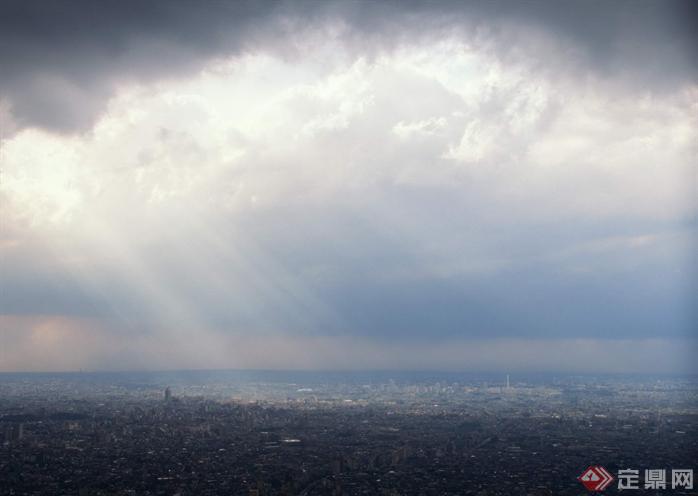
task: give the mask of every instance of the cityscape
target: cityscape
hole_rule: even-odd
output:
[[[698,496],[698,0],[0,0],[0,496]]]
[[[355,373],[220,371],[193,371],[187,372],[131,373],[0,374],[0,495],[62,494],[89,495],[426,495],[581,495],[586,491],[576,478],[590,465],[602,465],[613,475],[620,470],[695,469],[698,452],[698,383],[695,378],[598,377],[540,375],[526,376],[391,372]],[[645,490],[640,479],[640,494],[698,494],[693,487],[672,487],[670,478],[665,490]],[[618,491],[615,480],[608,492]]]

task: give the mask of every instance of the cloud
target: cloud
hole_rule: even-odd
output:
[[[149,3],[148,13],[116,7],[112,19],[74,3],[55,12],[62,20],[45,27],[30,8],[15,5],[11,45],[25,50],[9,76],[2,74],[0,116],[11,122],[0,155],[2,169],[0,250],[5,341],[30,368],[68,368],[102,363],[117,367],[201,367],[209,356],[222,366],[309,366],[432,367],[497,368],[520,348],[522,370],[554,349],[546,366],[580,370],[589,356],[636,342],[648,357],[655,342],[663,351],[657,370],[668,370],[671,351],[694,337],[695,308],[691,254],[696,240],[696,204],[690,188],[696,155],[698,89],[681,57],[691,41],[673,17],[685,4],[614,4],[597,27],[588,4],[571,4],[574,15],[532,3],[530,12],[498,5],[414,5],[398,15],[395,4],[273,4],[216,4],[209,13],[185,3]],[[641,64],[625,58],[642,32],[679,50],[666,83],[640,79]],[[63,344],[83,339],[93,352],[62,360]],[[608,370],[638,370],[638,362],[604,355]],[[95,21],[72,35],[62,29],[79,19]],[[47,336],[42,352],[31,350],[39,326]],[[619,28],[619,19],[635,19],[631,28]],[[574,342],[579,354],[563,352]],[[630,60],[614,70],[612,61]]]
[[[377,3],[257,2],[218,2],[204,7],[193,1],[155,1],[149,3],[106,1],[97,6],[88,1],[62,1],[56,2],[6,1],[0,27],[0,64],[4,69],[0,79],[0,99],[11,113],[4,116],[4,135],[14,128],[39,127],[61,133],[89,130],[106,108],[108,100],[124,85],[185,77],[202,69],[213,59],[259,52],[271,53],[296,60],[302,57],[310,44],[323,43],[339,57],[361,54],[375,56],[407,44],[431,43],[436,39],[454,35],[473,46],[495,53],[502,63],[514,64],[526,59],[540,70],[553,72],[570,71],[583,78],[590,72],[624,81],[624,87],[638,91],[655,90],[672,91],[695,78],[696,37],[689,20],[695,4],[689,1],[592,3],[588,2],[469,3],[457,2],[422,3],[386,2]]]
[[[197,77],[186,81],[132,87],[111,101],[106,114],[87,136],[62,137],[35,130],[24,131],[4,145],[6,213],[12,229],[5,256],[10,294],[3,302],[5,313],[33,312],[100,316],[137,330],[183,327],[257,332],[372,335],[391,337],[579,336],[687,336],[690,326],[685,255],[690,248],[692,205],[688,196],[677,195],[690,172],[695,131],[690,107],[693,92],[639,102],[596,85],[539,77],[450,41],[339,65],[320,50],[308,65],[260,54],[213,64]],[[453,63],[434,73],[424,68],[442,56]],[[456,77],[463,68],[488,75],[463,82]],[[409,97],[419,87],[419,100]]]

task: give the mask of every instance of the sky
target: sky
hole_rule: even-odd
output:
[[[238,368],[275,369],[383,369],[509,371],[698,373],[698,264],[698,36],[695,1],[364,2],[22,1],[2,0],[0,38],[0,371],[37,371]]]

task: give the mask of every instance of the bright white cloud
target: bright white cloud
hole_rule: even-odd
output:
[[[536,71],[525,57],[512,65],[454,39],[423,46],[404,46],[376,57],[332,57],[333,51],[313,46],[302,60],[292,61],[262,53],[216,62],[192,78],[122,88],[92,131],[71,138],[26,128],[2,144],[4,256],[16,264],[31,264],[27,252],[53,259],[42,274],[70,275],[85,292],[106,301],[124,327],[184,329],[182,340],[194,339],[210,328],[262,332],[322,332],[327,322],[349,320],[338,327],[350,329],[358,324],[324,291],[342,287],[362,274],[368,284],[421,285],[426,280],[445,281],[499,274],[531,262],[554,273],[603,275],[621,257],[664,267],[666,252],[679,253],[687,237],[680,224],[692,215],[692,199],[682,193],[696,161],[696,87],[665,97],[624,93],[597,75],[579,80]],[[639,232],[607,234],[625,224]],[[499,297],[494,289],[491,304],[496,308]],[[672,292],[683,283],[672,278]],[[600,224],[602,233],[588,228]]]

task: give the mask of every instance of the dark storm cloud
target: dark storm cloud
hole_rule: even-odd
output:
[[[37,126],[62,133],[89,129],[119,84],[185,75],[201,68],[212,57],[238,54],[246,50],[274,50],[293,55],[294,34],[334,22],[342,22],[350,28],[346,35],[358,50],[373,52],[403,41],[419,42],[421,37],[446,32],[467,36],[484,27],[501,57],[512,57],[529,42],[516,31],[518,27],[536,28],[576,47],[587,67],[616,77],[619,73],[639,89],[670,88],[695,76],[696,38],[694,26],[696,3],[688,1],[548,2],[281,2],[105,1],[96,2],[84,0],[47,2],[11,0],[3,2],[0,24],[0,98],[8,104],[16,127]],[[535,53],[541,47],[529,46],[544,65],[550,63],[547,53]]]
[[[57,131],[70,131],[89,127],[119,83],[174,75],[197,69],[203,61],[219,53],[240,50],[244,38],[262,15],[262,7],[252,2],[212,2],[197,8],[193,2],[156,1],[152,2],[87,1],[27,2],[4,2],[0,28],[0,64],[3,68],[0,83],[2,97],[9,99],[13,115],[19,126],[36,125]]]

